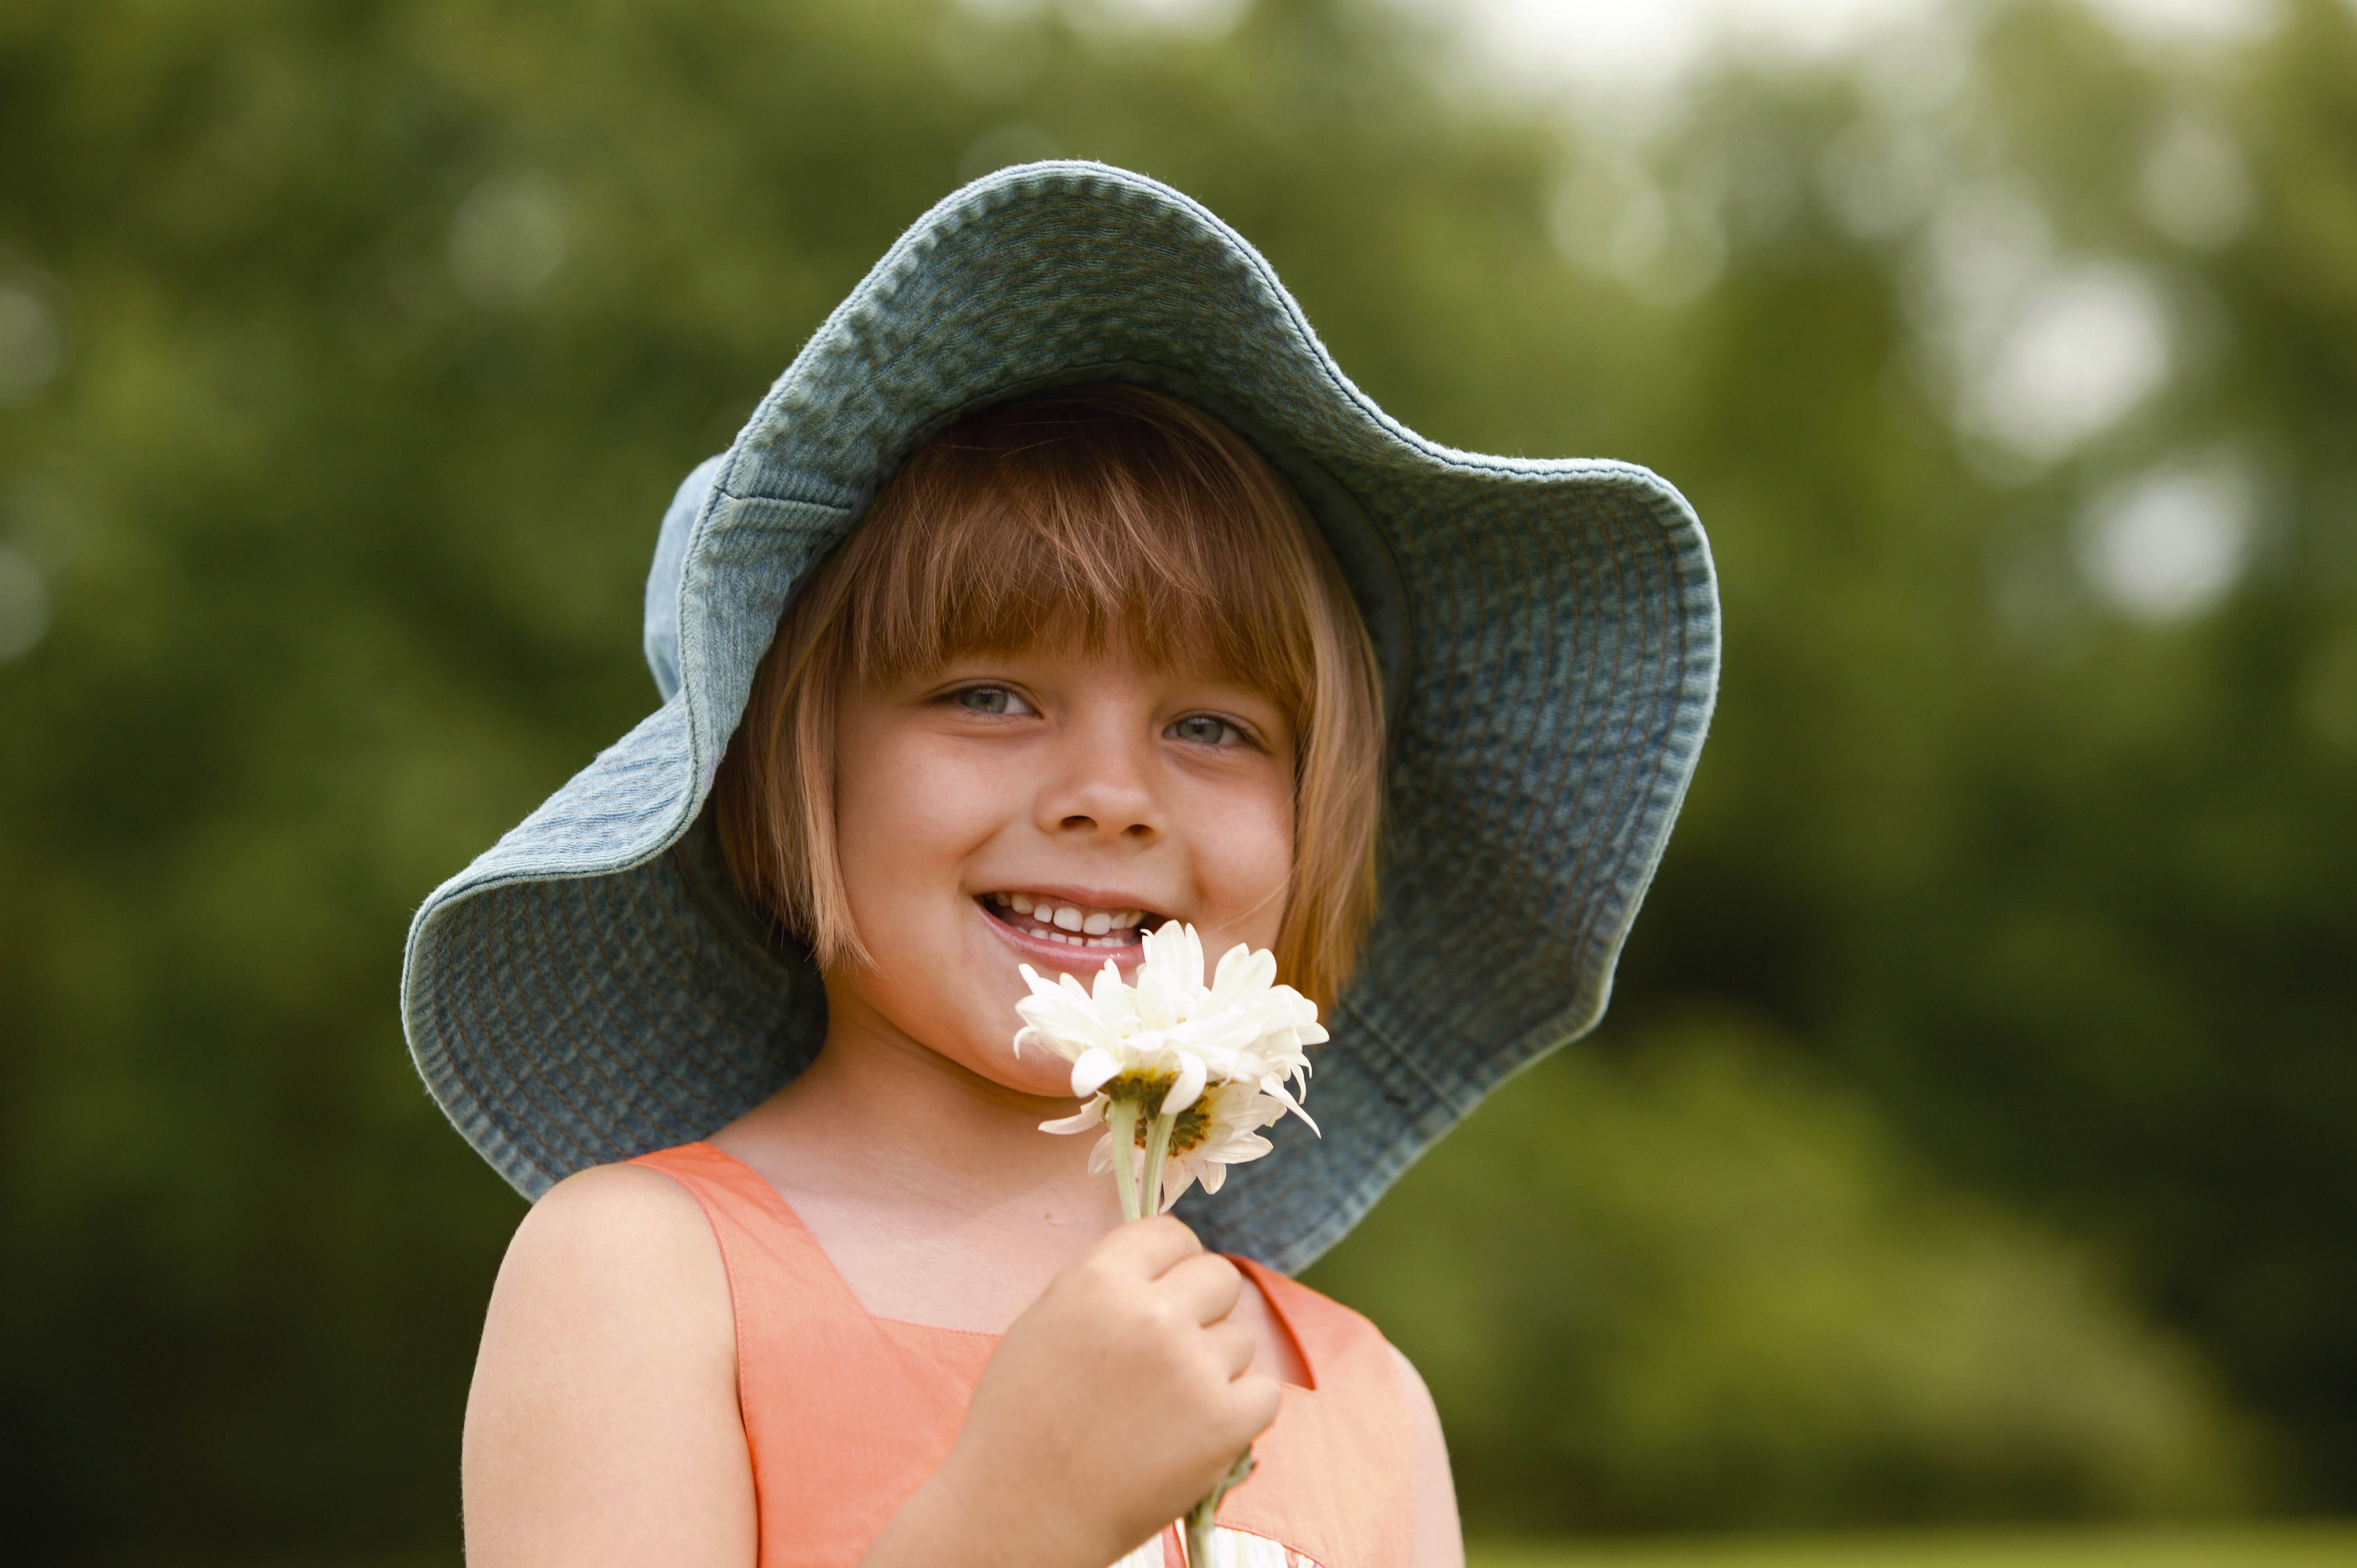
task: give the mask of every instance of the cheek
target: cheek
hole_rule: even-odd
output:
[[[829,999],[839,1018],[866,1009],[907,1036],[980,1073],[1034,1094],[1068,1094],[1069,1070],[1035,1054],[1011,1059],[1007,1045],[1021,1022],[1012,1005],[1021,988],[1004,952],[977,927],[963,880],[971,857],[1020,813],[1021,791],[942,738],[882,723],[866,728],[847,723],[838,734],[836,834],[843,883],[852,919],[876,967],[846,964],[827,973]],[[988,950],[977,960],[977,939]]]
[[[993,831],[999,817],[987,782],[915,737],[887,733],[846,734],[838,755],[836,833],[845,886],[865,940],[882,937],[887,924],[907,919],[913,908],[957,891],[961,863]]]
[[[1205,815],[1211,831],[1202,835],[1197,862],[1208,913],[1218,911],[1215,923],[1232,928],[1236,937],[1258,947],[1273,946],[1281,925],[1293,854],[1293,805],[1288,781],[1230,796]]]

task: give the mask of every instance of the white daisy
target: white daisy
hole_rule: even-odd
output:
[[[1114,1100],[1137,1098],[1146,1115],[1175,1115],[1190,1106],[1210,1082],[1249,1082],[1309,1122],[1298,1101],[1310,1066],[1304,1047],[1328,1039],[1314,1003],[1287,985],[1276,984],[1274,955],[1240,944],[1223,956],[1207,986],[1200,940],[1193,928],[1173,921],[1146,937],[1135,984],[1125,983],[1110,960],[1087,989],[1068,973],[1052,985],[1026,965],[1021,970],[1032,993],[1017,1004],[1027,1026],[1014,1036],[1017,1052],[1028,1044],[1043,1047],[1073,1062],[1072,1092],[1084,1098],[1106,1091]],[[1158,1105],[1145,1102],[1150,1089],[1161,1089]]]
[[[1111,1124],[1092,1152],[1089,1169],[1100,1174],[1114,1170],[1118,1133],[1126,1128],[1134,1149],[1146,1152],[1150,1171],[1154,1139],[1158,1131],[1164,1143],[1159,1210],[1168,1210],[1199,1179],[1208,1194],[1221,1190],[1227,1165],[1259,1159],[1274,1147],[1258,1131],[1282,1119],[1288,1107],[1250,1082],[1230,1081],[1210,1084],[1186,1110],[1146,1121],[1106,1092],[1098,1092],[1072,1117],[1041,1123],[1042,1131],[1072,1134]],[[1131,1182],[1136,1180],[1133,1153]]]

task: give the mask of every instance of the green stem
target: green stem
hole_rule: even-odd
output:
[[[1125,1220],[1133,1221],[1142,1219],[1136,1167],[1135,1127],[1141,1107],[1133,1100],[1114,1100],[1106,1109],[1106,1119],[1113,1143],[1114,1176]]]
[[[1184,1531],[1188,1568],[1215,1568],[1212,1541],[1215,1515],[1223,1496],[1249,1477],[1256,1465],[1249,1445],[1206,1497],[1196,1505],[1187,1516]]]
[[[1162,1206],[1162,1176],[1169,1143],[1175,1124],[1175,1114],[1157,1114],[1151,1124],[1146,1153],[1145,1171],[1141,1183],[1140,1215],[1159,1213]]]

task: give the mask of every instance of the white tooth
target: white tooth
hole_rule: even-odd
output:
[[[1066,931],[1075,931],[1080,929],[1082,924],[1082,910],[1071,906],[1060,906],[1054,909],[1053,921],[1058,928]]]
[[[1126,929],[1134,929],[1142,923],[1145,915],[1139,910],[1133,909],[1121,912],[1115,921],[1115,925]]]
[[[1009,900],[1008,895],[1004,892],[995,892],[989,896],[992,902],[1000,907],[1007,907]]]
[[[1113,923],[1112,917],[1109,913],[1100,911],[1088,914],[1082,924],[1082,929],[1089,936],[1101,936],[1110,930]]]
[[[1049,923],[1053,918],[1053,907],[1044,902],[1036,905],[1031,912],[1032,918],[1041,923]]]
[[[1010,904],[1017,912],[1022,914],[1029,914],[1033,911],[1034,902],[1028,894],[1017,892],[1008,896],[1002,897],[1002,902]]]

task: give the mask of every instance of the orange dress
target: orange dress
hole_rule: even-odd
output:
[[[853,1568],[900,1505],[944,1460],[997,1337],[877,1318],[866,1312],[785,1199],[756,1172],[706,1143],[651,1153],[632,1162],[665,1173],[696,1198],[710,1220],[726,1265],[734,1304],[741,1413],[752,1457],[758,1505],[759,1568]],[[1284,1386],[1276,1423],[1254,1443],[1257,1470],[1221,1505],[1217,1568],[1407,1568],[1415,1518],[1409,1407],[1391,1348],[1366,1319],[1309,1289],[1239,1258],[1298,1349],[1310,1386]],[[1180,1550],[1175,1527],[1115,1568],[1179,1568]]]

